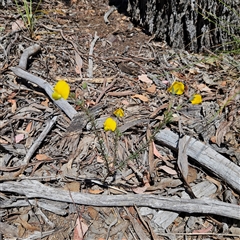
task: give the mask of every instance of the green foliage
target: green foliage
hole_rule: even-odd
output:
[[[17,7],[17,9],[23,20],[25,25],[27,28],[29,32],[31,38],[35,37],[34,36],[34,28],[36,20],[36,16],[40,5],[41,4],[41,0],[39,0],[37,5],[35,9],[33,8],[33,4],[32,0],[28,1],[27,0],[23,0],[23,9],[22,11],[18,0],[15,0],[15,3]]]

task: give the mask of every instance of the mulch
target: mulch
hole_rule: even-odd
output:
[[[192,53],[179,49],[171,49],[166,43],[156,41],[131,22],[129,16],[119,13],[114,6],[109,6],[107,1],[82,1],[68,3],[45,1],[41,3],[32,35],[28,31],[15,5],[11,4],[0,7],[0,70],[1,74],[0,93],[0,239],[181,239],[239,239],[240,235],[240,103],[240,73],[239,54],[217,53],[207,49],[202,53]],[[66,100],[53,100],[51,96],[53,87],[61,78],[70,84],[70,97]],[[175,80],[185,85],[184,95],[175,95],[167,90]],[[119,132],[104,131],[103,124],[109,116],[117,121]],[[194,93],[202,94],[202,103],[194,106],[190,100]],[[124,110],[124,116],[120,118],[114,117],[114,111],[120,108]]]

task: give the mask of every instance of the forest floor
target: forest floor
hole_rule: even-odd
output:
[[[109,24],[103,16],[111,9],[106,0],[92,1],[82,0],[68,4],[61,1],[42,1],[32,32],[26,28],[15,4],[0,7],[0,97],[0,239],[101,239],[239,239],[240,233],[240,88],[240,55],[214,53],[207,49],[205,53],[198,54],[168,47],[166,43],[156,41],[139,27],[132,24],[129,17],[115,10],[108,16]],[[66,102],[62,99],[54,101],[51,97],[52,88],[61,78],[70,85],[70,95]],[[111,116],[117,123],[117,131],[104,131],[104,121]],[[174,82],[184,83],[184,94],[172,94],[178,90],[171,87]],[[195,93],[202,95],[202,103],[192,104],[191,100]],[[23,59],[22,54],[28,47],[33,47],[34,53]],[[124,116],[114,116],[116,109],[124,110]]]

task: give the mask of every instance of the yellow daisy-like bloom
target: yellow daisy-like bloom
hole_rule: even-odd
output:
[[[167,89],[167,91],[172,93],[173,94],[182,95],[184,92],[184,84],[181,82],[176,81],[174,82],[173,82],[171,86]]]
[[[194,104],[198,104],[202,103],[202,96],[199,94],[194,94],[190,99],[191,103]]]
[[[52,94],[52,98],[55,100],[57,100],[61,98],[67,99],[69,95],[70,91],[70,87],[68,83],[67,82],[63,80],[59,80],[55,86],[54,88],[54,92]]]
[[[119,118],[122,118],[124,116],[124,112],[122,108],[119,108],[114,111],[114,115]]]
[[[107,118],[104,123],[104,130],[107,131],[112,131],[112,132],[116,130],[117,124],[117,122],[112,118]]]

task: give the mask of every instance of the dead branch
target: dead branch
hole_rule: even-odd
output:
[[[73,119],[73,118],[77,112],[66,100],[62,98],[56,101],[52,98],[53,88],[48,82],[39,77],[35,76],[32,74],[18,67],[11,67],[10,69],[12,70],[14,74],[35,84],[36,84],[43,89],[44,89],[47,94],[58,107],[71,119]]]
[[[187,155],[194,159],[198,163],[206,168],[219,177],[236,191],[240,194],[240,168],[235,164],[214,150],[210,147],[194,138],[186,135],[186,141],[190,140],[186,147],[186,151]],[[159,132],[154,138],[159,141],[163,144],[175,150],[177,150],[179,143],[179,136],[171,131],[170,129],[164,129]]]
[[[38,148],[42,142],[45,138],[46,136],[52,128],[53,126],[56,122],[58,117],[57,116],[53,117],[50,121],[48,121],[46,126],[38,138],[31,147],[27,153],[23,161],[24,162],[22,163],[27,165],[32,156]]]
[[[109,16],[116,10],[118,9],[114,6],[110,6],[112,7],[104,14],[104,21],[106,24],[110,24],[110,21],[108,19]]]
[[[107,207],[133,206],[134,205],[141,207],[148,207],[171,211],[178,212],[194,213],[207,214],[213,214],[223,216],[240,220],[240,206],[234,204],[226,203],[220,201],[209,199],[180,199],[163,197],[156,195],[144,194],[112,195],[96,195],[71,192],[71,198],[68,191],[54,188],[46,186],[35,180],[24,180],[20,182],[15,182],[11,181],[2,183],[0,183],[0,192],[11,192],[20,194],[25,195],[28,199],[37,198],[42,198],[56,201],[72,203],[72,200],[73,199],[76,204]],[[1,210],[1,203],[0,208]]]
[[[27,65],[29,57],[35,54],[40,51],[41,47],[38,45],[36,44],[24,50],[23,54],[21,56],[19,63],[19,67],[25,70],[27,69]]]

